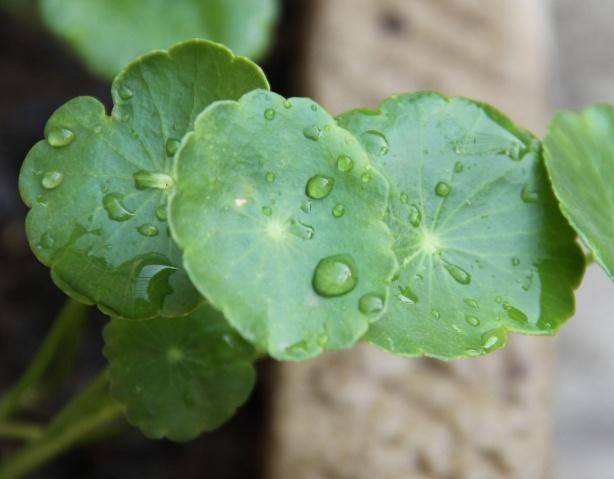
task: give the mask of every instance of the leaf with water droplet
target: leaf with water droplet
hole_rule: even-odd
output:
[[[583,273],[583,260],[574,235],[557,208],[539,152],[539,141],[491,107],[468,100],[428,93],[400,96],[386,100],[376,112],[356,110],[340,116],[340,125],[348,129],[368,147],[373,165],[387,176],[391,184],[388,223],[395,237],[395,249],[401,268],[391,287],[401,293],[393,296],[382,318],[370,326],[367,340],[390,352],[405,356],[425,355],[446,359],[484,354],[503,345],[507,331],[531,334],[552,334],[573,312],[573,292]],[[373,146],[372,131],[381,132],[387,140],[387,154],[383,157]],[[496,339],[482,336],[498,327]],[[523,258],[517,265],[510,258]]]
[[[586,109],[580,114],[568,111],[558,113],[551,123],[544,141],[546,165],[548,169],[555,193],[560,203],[561,210],[587,246],[592,252],[596,262],[600,264],[610,277],[614,280],[614,109],[613,105],[595,105]]]
[[[252,89],[268,87],[260,68],[247,60],[235,57],[224,47],[204,41],[195,41],[179,45],[166,52],[158,52],[144,57],[127,67],[114,82],[112,92],[116,105],[111,116],[106,116],[103,105],[93,98],[83,97],[72,100],[55,112],[49,120],[45,129],[46,140],[35,145],[25,160],[20,177],[20,190],[25,203],[31,207],[26,224],[28,238],[37,257],[51,268],[54,281],[69,295],[82,301],[98,304],[102,310],[116,316],[141,319],[158,316],[179,316],[187,314],[197,306],[201,298],[191,284],[182,266],[181,254],[170,237],[165,222],[167,197],[174,185],[172,169],[178,138],[191,129],[195,116],[212,102],[225,99],[236,99]],[[164,272],[156,276],[154,286],[139,282],[138,266],[143,258],[155,258],[153,263],[164,265]],[[53,244],[45,248],[38,247],[44,235],[54,237]],[[127,102],[126,88],[133,93]]]
[[[252,365],[256,351],[231,328],[220,313],[207,304],[202,304],[188,316],[181,318],[155,318],[145,321],[132,321],[114,318],[104,329],[104,354],[110,362],[109,378],[111,395],[125,407],[128,421],[141,429],[146,436],[153,438],[167,438],[177,441],[185,441],[194,438],[203,432],[215,429],[228,420],[245,401],[252,389],[256,376]]]
[[[389,231],[384,222],[388,191],[387,181],[370,165],[366,151],[351,134],[337,126],[333,118],[309,99],[289,99],[263,90],[245,95],[239,102],[221,102],[206,109],[196,122],[195,132],[185,137],[176,166],[176,185],[169,208],[169,221],[173,235],[184,252],[185,263],[194,284],[215,306],[224,311],[230,323],[247,339],[279,359],[302,359],[317,355],[324,349],[340,349],[352,346],[382,312],[366,315],[360,312],[359,300],[365,293],[380,292],[385,303],[387,286],[396,265]],[[304,129],[317,124],[319,135],[317,141],[305,138]],[[268,107],[277,111],[275,122],[269,122],[261,115]],[[352,158],[352,168],[338,168],[341,154]],[[272,216],[261,215],[261,208],[271,204],[271,198],[275,199]],[[344,206],[343,219],[338,218],[333,212],[338,204]],[[277,177],[274,183],[267,182],[265,171],[274,171]],[[250,198],[239,208],[234,206],[235,198]],[[366,184],[361,178],[366,172],[372,177]],[[317,341],[324,332],[327,342]],[[287,100],[292,108],[284,108]]]
[[[258,59],[264,54],[271,40],[273,28],[279,13],[278,0],[177,0],[171,3],[146,0],[39,0],[41,19],[50,30],[71,45],[89,68],[94,72],[106,78],[111,78],[127,64],[139,56],[153,50],[166,49],[175,43],[196,38],[206,39],[224,44],[240,55]],[[129,86],[120,90],[123,99],[128,100],[139,93]]]

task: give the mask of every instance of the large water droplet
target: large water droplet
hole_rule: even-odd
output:
[[[310,198],[317,199],[322,199],[329,195],[333,188],[334,184],[334,179],[330,177],[322,175],[316,175],[309,179],[306,188],[306,193]]]
[[[414,204],[409,208],[409,214],[408,218],[410,223],[413,227],[417,227],[421,225],[422,215],[418,207]]]
[[[146,170],[140,170],[133,174],[134,183],[136,188],[140,190],[149,188],[158,189],[169,189],[174,185],[174,181],[172,177],[164,173],[144,171]]]
[[[521,192],[521,198],[523,202],[528,203],[537,203],[539,200],[539,196],[537,192],[533,190],[532,189],[528,184],[525,184]]]
[[[48,133],[47,140],[50,146],[57,148],[66,146],[70,144],[75,138],[75,134],[70,129],[64,128],[56,128],[58,129],[53,129]]]
[[[155,225],[151,224],[143,224],[137,228],[137,230],[141,235],[149,237],[153,237],[157,235],[158,235],[158,229]]]
[[[62,183],[63,179],[63,173],[56,171],[51,171],[44,174],[41,180],[41,183],[44,188],[50,190],[57,188]]]
[[[441,181],[436,184],[435,188],[435,192],[437,196],[444,197],[448,196],[450,193],[452,188],[451,187],[448,183]]]
[[[293,218],[288,221],[287,229],[291,234],[301,239],[306,240],[310,240],[313,238],[315,231],[313,227]]]
[[[337,160],[337,167],[339,171],[346,172],[350,172],[353,167],[353,161],[349,156],[345,155],[340,155]]]
[[[170,157],[174,156],[177,151],[178,150],[180,145],[180,141],[176,139],[172,138],[168,138],[165,144],[165,149],[168,156]]]
[[[457,265],[451,263],[444,260],[443,263],[444,267],[452,277],[454,280],[463,285],[468,285],[471,281],[471,275],[466,271]]]
[[[264,111],[264,118],[268,121],[270,121],[274,119],[276,115],[276,111],[274,109],[270,108],[269,108]]]
[[[306,127],[303,129],[303,135],[308,139],[314,141],[318,141],[320,138],[322,134],[322,129],[318,127],[315,125],[311,125]]]
[[[482,346],[485,351],[491,351],[500,348],[504,345],[506,336],[506,330],[503,328],[495,328],[484,333],[481,338]]]
[[[518,323],[523,324],[528,324],[528,317],[521,311],[508,303],[504,303],[503,308],[506,312],[508,317],[512,320]]]
[[[313,287],[317,294],[324,297],[333,297],[346,294],[353,290],[357,283],[358,279],[355,265],[351,256],[347,254],[340,254],[327,257],[319,262],[315,270],[313,278]]]
[[[158,220],[162,221],[166,221],[167,219],[167,205],[163,204],[157,207],[155,211],[155,214]]]
[[[385,303],[383,298],[381,295],[374,293],[367,293],[360,298],[359,303],[359,309],[362,314],[370,316],[378,314],[383,311]]]
[[[134,213],[130,211],[125,207],[123,203],[124,199],[123,195],[116,193],[111,193],[106,195],[103,199],[103,206],[107,213],[110,219],[116,221],[126,221],[134,217]]]
[[[121,85],[118,92],[121,99],[125,101],[129,100],[133,97],[133,93],[131,89],[125,85]]]
[[[375,155],[380,156],[384,156],[388,154],[389,150],[389,144],[386,136],[382,133],[376,130],[369,130],[361,134],[361,140],[363,144],[369,153]]]
[[[343,216],[345,212],[345,206],[342,204],[338,204],[334,206],[332,210],[332,213],[334,217],[339,218]]]

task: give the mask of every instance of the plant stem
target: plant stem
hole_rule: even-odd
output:
[[[0,439],[9,439],[31,441],[40,438],[44,432],[44,428],[38,425],[20,422],[0,422]]]
[[[4,394],[0,400],[0,421],[6,418],[22,409],[27,400],[38,384],[47,374],[54,360],[58,355],[71,356],[75,351],[80,338],[79,334],[86,320],[89,307],[73,300],[68,300],[57,317],[30,365],[26,371],[14,386]],[[62,372],[65,374],[69,368],[65,366]]]

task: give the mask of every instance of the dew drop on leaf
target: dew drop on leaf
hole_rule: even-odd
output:
[[[437,196],[443,197],[447,197],[451,191],[451,187],[448,183],[441,181],[436,184],[435,188],[435,192]]]
[[[434,309],[432,309],[431,312],[431,316],[435,319],[440,319],[440,315],[441,316],[438,310]]]
[[[454,166],[454,171],[457,173],[459,173],[463,171],[464,167],[463,163],[459,161],[457,161]]]
[[[116,193],[111,193],[106,195],[103,199],[103,206],[107,213],[110,219],[116,221],[126,221],[134,217],[136,215],[127,209],[123,203],[124,199],[123,195]]]
[[[56,171],[51,171],[44,174],[41,180],[41,184],[45,189],[50,190],[57,188],[62,183],[63,179],[63,173]]]
[[[398,298],[402,303],[407,304],[414,304],[418,303],[419,299],[418,297],[412,290],[412,289],[408,286],[404,288],[400,288],[400,292],[398,296]]]
[[[172,138],[168,138],[165,144],[165,150],[168,156],[170,157],[174,156],[177,151],[178,150],[180,145],[180,141],[176,139]]]
[[[525,184],[521,192],[521,198],[523,202],[528,203],[537,203],[539,199],[538,193],[532,190],[530,186],[527,184]]]
[[[503,307],[507,314],[507,315],[511,320],[521,324],[527,324],[528,320],[527,316],[521,311],[508,303],[503,303]]]
[[[274,109],[270,108],[269,108],[264,111],[264,118],[269,121],[273,120],[274,119],[276,115],[276,111]]]
[[[163,190],[171,188],[174,184],[173,178],[165,173],[151,172],[144,170],[139,170],[133,174],[134,184],[136,188],[140,190],[147,189],[163,189]]]
[[[158,233],[158,229],[155,225],[149,224],[143,224],[137,228],[137,230],[141,235],[149,237],[153,237],[157,235]]]
[[[369,153],[379,156],[384,156],[388,154],[389,150],[389,144],[386,136],[382,133],[376,130],[368,130],[361,135],[362,142]]]
[[[334,206],[332,210],[332,213],[334,217],[338,218],[343,216],[345,212],[345,208],[343,204],[338,204]]]
[[[319,141],[320,138],[322,134],[322,132],[321,128],[320,128],[315,125],[311,125],[306,127],[303,129],[303,135],[308,139],[314,141]]]
[[[403,204],[407,204],[409,200],[409,198],[407,194],[405,193],[401,193],[400,196],[400,202]]]
[[[166,221],[167,219],[167,205],[163,204],[157,207],[155,211],[156,216],[158,220],[162,221]]]
[[[286,100],[283,101],[283,107],[287,109],[289,109],[293,106],[292,105],[291,101],[286,99]]]
[[[70,130],[66,128],[58,128],[56,129],[52,129],[47,136],[47,140],[50,146],[57,148],[62,147],[69,145],[73,141],[75,137],[74,133]]]
[[[133,97],[133,93],[131,89],[124,85],[121,85],[119,89],[119,95],[121,99],[125,101],[129,100]]]
[[[477,326],[480,324],[480,320],[476,316],[470,315],[466,315],[465,318],[466,322],[470,325],[473,326]]]
[[[316,293],[321,296],[326,297],[331,297],[340,296],[348,293],[353,290],[356,285],[358,280],[355,265],[351,256],[347,254],[339,254],[322,259],[318,264],[315,270],[313,278],[313,286]]]
[[[345,155],[340,155],[337,160],[337,169],[342,172],[350,172],[353,167],[353,161],[349,156]]]
[[[463,299],[463,301],[466,305],[476,310],[479,309],[479,305],[477,301],[474,299],[470,298],[467,298]]]
[[[518,266],[520,263],[520,259],[516,257],[513,257],[511,261],[513,266]]]
[[[276,177],[274,173],[269,171],[268,173],[267,171],[265,178],[267,182],[272,183],[275,181]]]
[[[372,175],[368,172],[366,172],[361,175],[361,179],[363,183],[369,183],[372,179]]]
[[[463,285],[468,285],[471,281],[471,275],[460,267],[454,264],[448,262],[444,260],[443,263],[444,267],[452,277],[454,280]]]
[[[310,213],[311,211],[311,201],[306,200],[302,202],[301,206],[301,210],[305,213]]]
[[[491,330],[484,333],[481,338],[482,346],[486,351],[490,351],[494,349],[502,346],[504,342],[506,334],[505,329],[501,328],[496,328]]]
[[[39,245],[41,248],[46,249],[52,248],[55,242],[55,241],[52,235],[47,232],[43,234],[42,234],[40,238]]]
[[[380,313],[384,308],[384,300],[382,296],[378,294],[374,293],[367,293],[360,298],[359,303],[359,309],[362,314],[367,315],[374,315]]]
[[[333,188],[334,184],[334,179],[330,177],[322,175],[316,175],[309,179],[306,188],[306,193],[310,198],[315,199],[322,199],[329,195]]]
[[[301,239],[306,240],[311,240],[313,237],[315,232],[313,227],[295,219],[296,218],[291,218],[288,222],[287,230],[293,235]]]
[[[413,227],[417,227],[421,225],[422,215],[419,209],[416,205],[411,205],[410,209],[409,210],[409,216],[408,218],[410,223]]]

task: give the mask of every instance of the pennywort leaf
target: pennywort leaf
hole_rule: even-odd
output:
[[[79,55],[93,71],[104,76],[113,77],[128,63],[140,55],[152,50],[166,48],[178,42],[194,38],[201,38],[225,44],[238,54],[256,58],[262,55],[269,44],[273,26],[278,14],[278,0],[175,0],[171,2],[163,0],[40,0],[41,15],[43,20],[51,30],[74,47]]]
[[[365,333],[369,324],[382,314],[387,297],[388,283],[395,269],[391,234],[382,220],[387,203],[388,183],[371,165],[364,149],[351,134],[337,126],[335,122],[320,106],[308,99],[285,99],[278,95],[262,90],[247,94],[238,101],[218,102],[203,112],[196,122],[195,131],[185,138],[176,163],[176,186],[171,199],[169,220],[174,237],[184,252],[184,264],[194,284],[243,336],[279,359],[302,359],[316,355],[323,350],[349,347]]]
[[[390,205],[387,221],[395,237],[395,250],[401,267],[392,284],[391,301],[383,318],[372,324],[366,339],[389,352],[406,356],[425,355],[445,359],[483,354],[503,346],[508,331],[532,334],[553,334],[574,311],[572,290],[579,284],[585,263],[573,232],[559,212],[542,163],[539,141],[490,107],[460,98],[447,98],[431,92],[393,97],[385,101],[377,111],[353,111],[342,116],[339,123],[355,134],[366,147],[375,166],[385,174],[391,183]]]
[[[254,88],[267,88],[267,82],[259,68],[245,58],[235,57],[225,47],[205,41],[192,41],[174,47],[168,52],[157,52],[144,57],[132,64],[116,78],[112,90],[115,106],[111,116],[106,116],[103,105],[91,97],[82,97],[71,100],[52,115],[45,128],[45,140],[36,144],[27,156],[21,171],[19,186],[23,200],[31,209],[25,222],[29,242],[39,260],[50,267],[55,283],[73,298],[98,305],[105,312],[111,315],[137,319],[188,314],[201,300],[181,267],[181,255],[169,235],[166,221],[167,196],[175,184],[172,175],[173,157],[181,139],[192,126],[197,114],[209,104],[219,99],[235,99]]]
[[[552,182],[554,191],[559,201],[562,212],[592,252],[596,260],[604,269],[610,277],[614,279],[614,107],[606,105],[595,105],[578,114],[567,111],[558,113],[551,123],[544,141],[546,163]]]

